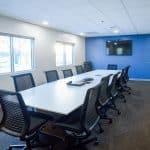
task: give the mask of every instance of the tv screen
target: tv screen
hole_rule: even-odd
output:
[[[106,41],[107,54],[110,55],[122,55],[120,56],[125,55],[132,55],[132,41],[130,40],[124,40],[120,41]]]

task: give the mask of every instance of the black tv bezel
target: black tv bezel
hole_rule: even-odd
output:
[[[106,52],[107,56],[132,56],[133,54],[133,49],[132,40],[107,40],[105,44],[106,44]],[[118,42],[127,41],[131,42],[131,53],[129,54],[119,54],[121,55],[113,54],[109,54],[109,50],[107,50],[107,43],[108,41],[113,42]]]

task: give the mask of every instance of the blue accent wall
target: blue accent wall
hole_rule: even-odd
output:
[[[86,60],[91,61],[92,61],[95,70],[96,69],[105,69],[107,68],[107,64],[118,64],[118,68],[121,69],[126,66],[129,65],[131,65],[130,72],[129,71],[130,78],[137,78],[146,79],[150,79],[150,35],[131,35],[127,36],[123,36],[97,37],[92,37],[86,38],[85,42],[86,54]],[[132,56],[108,56],[106,53],[106,41],[108,40],[132,40]]]

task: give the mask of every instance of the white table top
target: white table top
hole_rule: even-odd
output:
[[[71,77],[63,79],[49,83],[44,84],[27,90],[21,91],[20,93],[22,96],[26,105],[31,107],[34,108],[46,111],[53,112],[66,115],[70,113],[74,110],[76,109],[84,103],[84,99],[86,94],[86,91],[90,88],[96,85],[100,82],[101,78],[110,74],[115,74],[120,70],[96,70],[94,71],[93,71],[85,73]],[[78,81],[83,79],[86,78],[91,78],[95,79],[89,84],[86,84],[82,86],[72,86],[65,84],[69,81]]]

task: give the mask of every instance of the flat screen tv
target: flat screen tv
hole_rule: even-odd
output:
[[[112,41],[108,40],[110,41],[106,41],[107,56],[108,55],[114,55],[121,56],[132,55],[132,41],[130,40]]]

